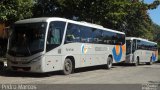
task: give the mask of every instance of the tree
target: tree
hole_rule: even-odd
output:
[[[11,24],[16,21],[18,20],[32,17],[33,13],[32,15],[32,8],[34,4],[34,1],[32,0],[3,0],[1,1],[0,2],[0,12],[1,10],[0,15],[0,21],[3,22],[8,23],[6,24]]]
[[[34,16],[32,17],[51,17],[55,16],[62,17],[63,15],[62,14],[62,10],[65,8],[62,8],[61,2],[63,1],[61,0],[37,0],[34,6],[33,10],[33,14]]]
[[[72,17],[77,17],[76,19],[80,21],[85,21],[102,25],[105,27],[117,30],[126,32],[126,35],[129,36],[133,36],[140,37],[148,39],[153,40],[153,31],[152,22],[147,12],[148,8],[149,5],[142,2],[140,2],[137,0],[132,1],[124,0],[67,0],[63,1],[64,12],[62,12],[64,16],[62,17],[66,17],[72,19],[74,18]],[[155,7],[158,5],[160,4],[156,4]]]
[[[154,35],[154,41],[157,41],[158,43],[158,48],[160,52],[160,26],[155,24],[153,24],[154,32],[153,31]],[[159,52],[159,54],[160,54],[160,53]]]
[[[85,21],[102,25],[102,26],[120,31],[126,32],[127,37],[128,36],[131,36],[140,37],[148,39],[153,40],[153,31],[154,29],[152,25],[152,21],[149,16],[147,12],[148,9],[154,9],[160,4],[158,0],[156,0],[152,3],[150,4],[146,4],[142,1],[136,0],[37,0],[36,4],[35,4],[33,9],[34,17],[55,17],[53,16],[64,17],[69,19],[73,19],[79,21]]]
[[[0,28],[1,29],[0,32],[3,34],[1,35],[0,36],[0,50],[1,48],[0,56],[5,56],[7,48],[7,37],[5,38],[2,37],[4,33],[1,32],[5,32],[2,30],[6,30],[5,27],[6,26],[10,26],[8,25],[14,24],[12,23],[18,20],[32,17],[32,8],[34,4],[35,3],[31,0],[1,0],[0,3],[0,24],[1,24],[0,26],[3,25],[3,28]]]
[[[160,43],[160,26],[156,24],[152,23],[154,24],[152,26],[154,30],[153,35],[154,33],[154,39],[155,41],[159,41]]]

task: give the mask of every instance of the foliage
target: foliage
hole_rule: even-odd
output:
[[[160,3],[160,0],[156,0],[151,3],[152,4],[147,4],[143,3],[143,0],[132,0],[0,0],[0,23],[5,23],[9,25],[18,20],[23,19],[34,17],[62,17],[79,21],[86,21],[92,23],[99,24],[105,27],[116,30],[125,32],[126,36],[130,36],[146,38],[146,39],[153,40],[158,42],[159,52],[160,50],[160,26],[157,25],[153,23],[147,12],[147,10],[149,10],[156,9]],[[160,57],[159,55],[159,59],[160,61]]]
[[[33,0],[3,0],[1,1],[0,2],[0,12],[1,10],[0,15],[0,20],[1,22],[5,22],[9,24],[14,22],[18,20],[27,18],[32,17],[32,10],[33,4],[34,6]]]
[[[0,19],[1,21],[11,23],[17,20],[33,17],[62,17],[70,19],[72,19],[80,21],[85,21],[93,23],[99,24],[105,27],[125,32],[127,36],[141,37],[144,38],[152,40],[156,38],[156,36],[152,35],[159,30],[160,30],[155,24],[153,24],[147,12],[147,10],[155,9],[160,3],[160,1],[156,0],[151,3],[152,4],[147,4],[143,3],[143,0],[141,2],[138,0],[4,0],[0,1]]]
[[[61,11],[60,1],[59,3],[58,0],[37,0],[37,2],[34,6],[33,11],[34,17],[43,17],[43,16],[47,17],[60,16],[59,14],[61,14],[60,10]]]
[[[160,26],[155,24],[153,24],[154,29],[153,27],[154,30],[153,35],[154,33],[154,41],[157,41],[158,43],[158,48],[160,52]]]
[[[154,39],[155,41],[159,41],[160,43],[160,26],[155,24],[153,24],[154,30],[153,34],[154,32]]]
[[[159,1],[155,1],[151,4],[146,4],[137,0],[48,0],[46,1],[42,0],[38,0],[37,4],[35,5],[34,12],[34,17],[49,16],[54,16],[63,17],[80,21],[85,21],[102,25],[105,27],[121,31],[126,32],[126,35],[129,36],[133,36],[140,37],[148,39],[153,40],[153,33],[154,27],[152,24],[152,22],[147,12],[148,9],[154,9],[159,5]]]

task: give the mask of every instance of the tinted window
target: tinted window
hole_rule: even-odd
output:
[[[36,23],[27,23],[19,24],[15,24],[11,35],[9,41],[9,48],[8,53],[11,55],[19,57],[28,56],[35,54],[44,50],[44,46],[45,38],[47,23],[45,22],[38,22]]]
[[[104,32],[98,29],[95,29],[93,33],[94,39],[94,43],[101,44],[103,44],[103,39],[102,41],[103,38],[102,33]]]
[[[81,41],[80,32],[80,26],[73,24],[68,24],[67,30],[66,34],[65,43],[80,42]]]
[[[103,43],[105,44],[118,45],[123,45],[125,42],[125,35],[111,32],[107,31],[104,31],[103,36],[102,34],[103,38]]]
[[[145,41],[137,40],[137,47],[138,49],[147,50],[157,50],[157,45],[153,43]]]
[[[94,39],[93,41],[93,33],[94,29],[90,28],[91,27],[80,26],[80,31],[81,35],[80,33],[81,37],[81,42],[86,43],[93,43]]]
[[[49,51],[58,46],[61,44],[64,31],[65,26],[65,22],[57,21],[53,21],[55,22],[51,22],[49,27],[47,39],[47,48],[46,46],[47,51]]]
[[[67,29],[65,41],[65,43],[79,42],[86,43],[104,44],[119,45],[123,45],[125,42],[125,35],[112,32],[99,29],[97,29],[89,27],[78,25],[69,23]]]

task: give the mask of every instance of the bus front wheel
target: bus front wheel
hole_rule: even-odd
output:
[[[111,57],[108,57],[107,62],[106,68],[109,69],[113,66],[112,65],[113,61]]]
[[[73,65],[71,59],[67,58],[66,58],[64,62],[63,71],[62,69],[62,74],[67,75],[71,74],[73,69]]]

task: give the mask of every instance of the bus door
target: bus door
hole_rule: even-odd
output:
[[[133,62],[137,59],[135,58],[136,56],[136,52],[135,52],[137,48],[137,42],[138,41],[134,40],[132,42],[132,51],[131,49],[132,57],[132,62]]]
[[[131,40],[126,40],[126,63],[130,63],[130,62],[132,59],[133,54],[132,53],[132,45],[133,41]]]

